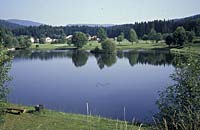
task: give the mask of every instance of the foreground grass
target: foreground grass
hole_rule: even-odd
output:
[[[94,116],[90,116],[74,114],[63,113],[61,112],[57,112],[49,110],[44,110],[43,112],[39,113],[36,112],[32,113],[24,113],[20,115],[8,114],[6,114],[5,119],[6,120],[4,124],[0,125],[0,130],[147,130],[150,128],[146,127],[142,127],[132,124],[128,124],[127,122],[108,119]],[[33,110],[33,108],[31,107],[23,107],[17,106],[19,108],[25,108],[29,110]],[[16,104],[14,106],[16,109]]]

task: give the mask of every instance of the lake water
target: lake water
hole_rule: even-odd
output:
[[[11,91],[9,95],[9,102],[26,105],[31,105],[44,104],[46,108],[65,112],[86,114],[86,103],[89,103],[89,110],[92,115],[99,115],[105,117],[124,120],[124,106],[126,110],[125,115],[126,120],[130,121],[134,118],[139,121],[144,121],[146,122],[151,121],[154,113],[159,112],[155,104],[155,103],[158,98],[158,91],[164,90],[171,82],[169,76],[174,70],[174,62],[175,56],[167,51],[145,51],[141,50],[137,51],[130,51],[118,52],[117,55],[94,55],[88,52],[80,51],[54,50],[56,51],[19,51],[15,52],[15,56],[10,73],[13,79],[11,83]]]

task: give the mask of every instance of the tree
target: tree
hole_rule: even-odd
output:
[[[158,41],[162,40],[162,34],[161,33],[157,33],[155,37],[156,43],[158,43]]]
[[[105,30],[103,30],[105,29],[101,27],[98,29],[97,36],[99,39],[100,37],[100,42],[104,41],[105,39],[106,41],[107,35],[107,34]]]
[[[45,44],[45,38],[41,37],[40,39],[39,37],[39,43],[41,44]]]
[[[184,28],[185,27],[177,27],[173,34],[175,44],[178,45],[183,46],[187,38],[186,36],[186,32]]]
[[[173,43],[174,39],[173,40],[173,35],[172,34],[168,34],[165,39],[166,44],[169,46]]]
[[[148,35],[149,40],[151,40],[155,41],[156,39],[157,34],[155,30],[155,29],[152,28]]]
[[[85,34],[81,32],[76,32],[73,34],[72,41],[72,45],[73,43],[76,47],[81,48],[86,44],[88,40],[86,34]]]
[[[144,34],[142,38],[144,40],[148,40],[148,35],[146,34]]]
[[[28,36],[19,36],[17,39],[19,43],[20,48],[29,48],[31,46],[31,42]]]
[[[138,38],[137,34],[134,29],[131,29],[129,32],[129,36],[128,40],[131,42],[132,42],[133,45],[133,42],[138,42]]]
[[[181,63],[178,63],[175,72],[171,75],[171,79],[174,81],[172,86],[170,86],[164,91],[160,93],[160,97],[157,103],[160,110],[156,117],[157,117],[159,123],[161,123],[160,126],[160,130],[164,129],[175,130],[199,130],[200,120],[199,116],[200,114],[200,79],[199,81],[200,75],[200,62],[199,57],[194,57],[190,56],[187,60]]]
[[[124,39],[124,33],[122,31],[121,34],[117,37],[117,41],[119,42],[120,45],[120,41],[121,43]]]
[[[115,53],[116,51],[116,44],[112,41],[108,39],[106,39],[106,40],[102,42],[101,47],[102,45],[102,49],[104,53]]]
[[[187,41],[189,42],[193,42],[193,40],[195,37],[195,32],[193,31],[186,31]]]
[[[8,75],[8,74],[10,67],[11,64],[10,63],[11,58],[12,57],[8,56],[7,52],[8,53],[6,49],[4,47],[0,45],[0,123],[4,121],[4,116],[6,104],[6,99],[8,92],[8,87],[6,85],[7,82],[10,81],[11,78]]]

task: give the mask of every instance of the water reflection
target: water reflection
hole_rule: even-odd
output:
[[[90,105],[90,109],[93,114],[116,119],[123,119],[123,108],[126,107],[126,119],[131,121],[134,117],[139,120],[144,121],[145,119],[150,120],[152,119],[152,113],[157,113],[157,109],[155,102],[158,96],[157,91],[163,88],[165,83],[169,83],[169,75],[174,69],[173,65],[165,66],[162,65],[172,63],[176,56],[167,52],[157,51],[121,51],[116,54],[108,55],[90,53],[87,51],[57,50],[55,51],[16,51],[12,69],[11,69],[10,73],[14,78],[11,85],[15,86],[9,96],[9,101],[12,103],[18,103],[26,105],[45,104],[46,108],[67,112],[85,114],[85,104],[87,101]],[[171,55],[172,59],[167,61]],[[159,57],[159,60],[153,59]]]
[[[77,50],[73,52],[72,55],[72,60],[75,66],[78,67],[84,66],[87,62],[89,54],[88,53],[88,52],[83,51],[79,51]]]
[[[157,66],[160,65],[171,65],[171,64],[175,66],[179,61],[180,60],[184,61],[186,57],[182,56],[177,59],[175,54],[173,54],[168,51],[152,50],[146,51],[142,50],[136,51],[137,50],[122,51],[118,51],[117,54],[90,54],[89,52],[85,51],[78,50],[70,51],[72,50],[66,51],[62,50],[62,51],[57,50],[51,51],[33,51],[27,50],[25,51],[18,51],[14,52],[15,58],[24,59],[35,60],[33,59],[48,60],[55,58],[71,58],[73,63],[76,67],[80,67],[84,66],[87,62],[89,56],[92,55],[96,58],[97,64],[100,69],[103,69],[106,65],[106,67],[110,67],[114,65],[117,61],[117,59],[124,59],[122,58],[128,59],[130,65],[133,66],[139,63],[140,64],[148,64]]]
[[[103,69],[105,66],[110,67],[115,64],[117,60],[116,55],[117,54],[95,54],[95,57],[97,61],[97,63],[100,69]]]

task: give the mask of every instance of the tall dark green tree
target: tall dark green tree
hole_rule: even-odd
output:
[[[100,38],[100,42],[104,41],[105,39],[106,41],[107,35],[107,34],[104,28],[100,27],[98,30],[97,35],[98,38]]]
[[[166,44],[169,46],[172,44],[173,44],[174,41],[173,36],[172,34],[168,34],[165,39]]]
[[[186,31],[186,35],[187,39],[188,42],[192,43],[194,38],[195,38],[195,32],[193,31]]]
[[[124,33],[122,31],[119,36],[118,35],[117,40],[119,43],[120,45],[120,41],[121,43],[124,39]]]
[[[156,43],[158,43],[158,41],[162,40],[162,34],[161,33],[157,33],[155,37]]]
[[[72,45],[73,43],[76,47],[81,48],[86,44],[88,40],[86,34],[85,34],[81,32],[76,32],[73,34],[72,41]]]
[[[137,34],[134,29],[131,29],[129,32],[129,36],[128,40],[131,42],[132,42],[133,45],[133,42],[138,42],[138,38]]]
[[[183,46],[187,39],[186,32],[184,28],[185,27],[177,27],[173,34],[175,44],[178,45]]]
[[[155,29],[152,28],[148,34],[149,41],[150,40],[155,41],[157,36],[157,34],[155,30]]]

